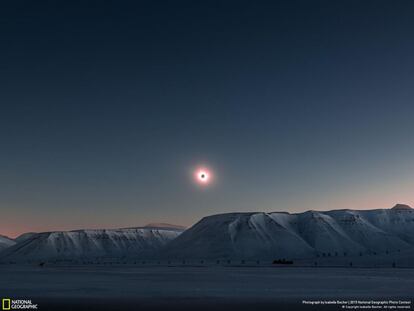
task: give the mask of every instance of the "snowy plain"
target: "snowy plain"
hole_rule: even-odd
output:
[[[103,266],[56,266],[0,265],[0,292],[3,297],[10,297],[14,299],[31,299],[33,303],[39,304],[39,310],[219,310],[340,310],[339,306],[311,306],[302,304],[302,300],[351,300],[355,299],[410,300],[414,299],[414,269],[391,268],[373,269],[362,268],[288,267],[193,266],[157,266],[139,267],[131,265]]]

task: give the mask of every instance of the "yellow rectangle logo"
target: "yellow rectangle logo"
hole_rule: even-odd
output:
[[[9,310],[11,309],[10,304],[11,306],[11,300],[9,299],[2,299],[2,310]]]

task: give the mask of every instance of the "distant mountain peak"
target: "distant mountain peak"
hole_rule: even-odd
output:
[[[403,204],[399,204],[399,203],[395,205],[392,209],[393,210],[403,210],[412,209],[409,205]]]
[[[2,250],[6,248],[15,244],[17,243],[12,239],[6,236],[2,235],[0,235],[0,250]]]
[[[5,235],[0,234],[0,237],[3,238],[11,240],[13,240],[13,239]]]
[[[167,223],[150,223],[146,225],[145,224],[144,228],[158,228],[173,229],[177,229],[184,230],[187,228],[185,227],[180,225],[176,225]]]

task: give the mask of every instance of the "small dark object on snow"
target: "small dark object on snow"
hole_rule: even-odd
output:
[[[276,259],[278,260],[274,260],[272,264],[293,264],[293,261],[292,260],[280,259]]]

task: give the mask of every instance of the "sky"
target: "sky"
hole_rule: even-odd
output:
[[[0,8],[0,233],[13,236],[30,231],[66,230],[84,228],[109,228],[139,226],[151,222],[165,222],[189,226],[206,215],[239,211],[277,211],[300,212],[308,210],[391,208],[396,203],[414,204],[414,57],[414,3],[410,1],[67,1],[18,1],[1,1]],[[207,186],[196,185],[191,172],[201,165],[213,170],[215,180]]]

